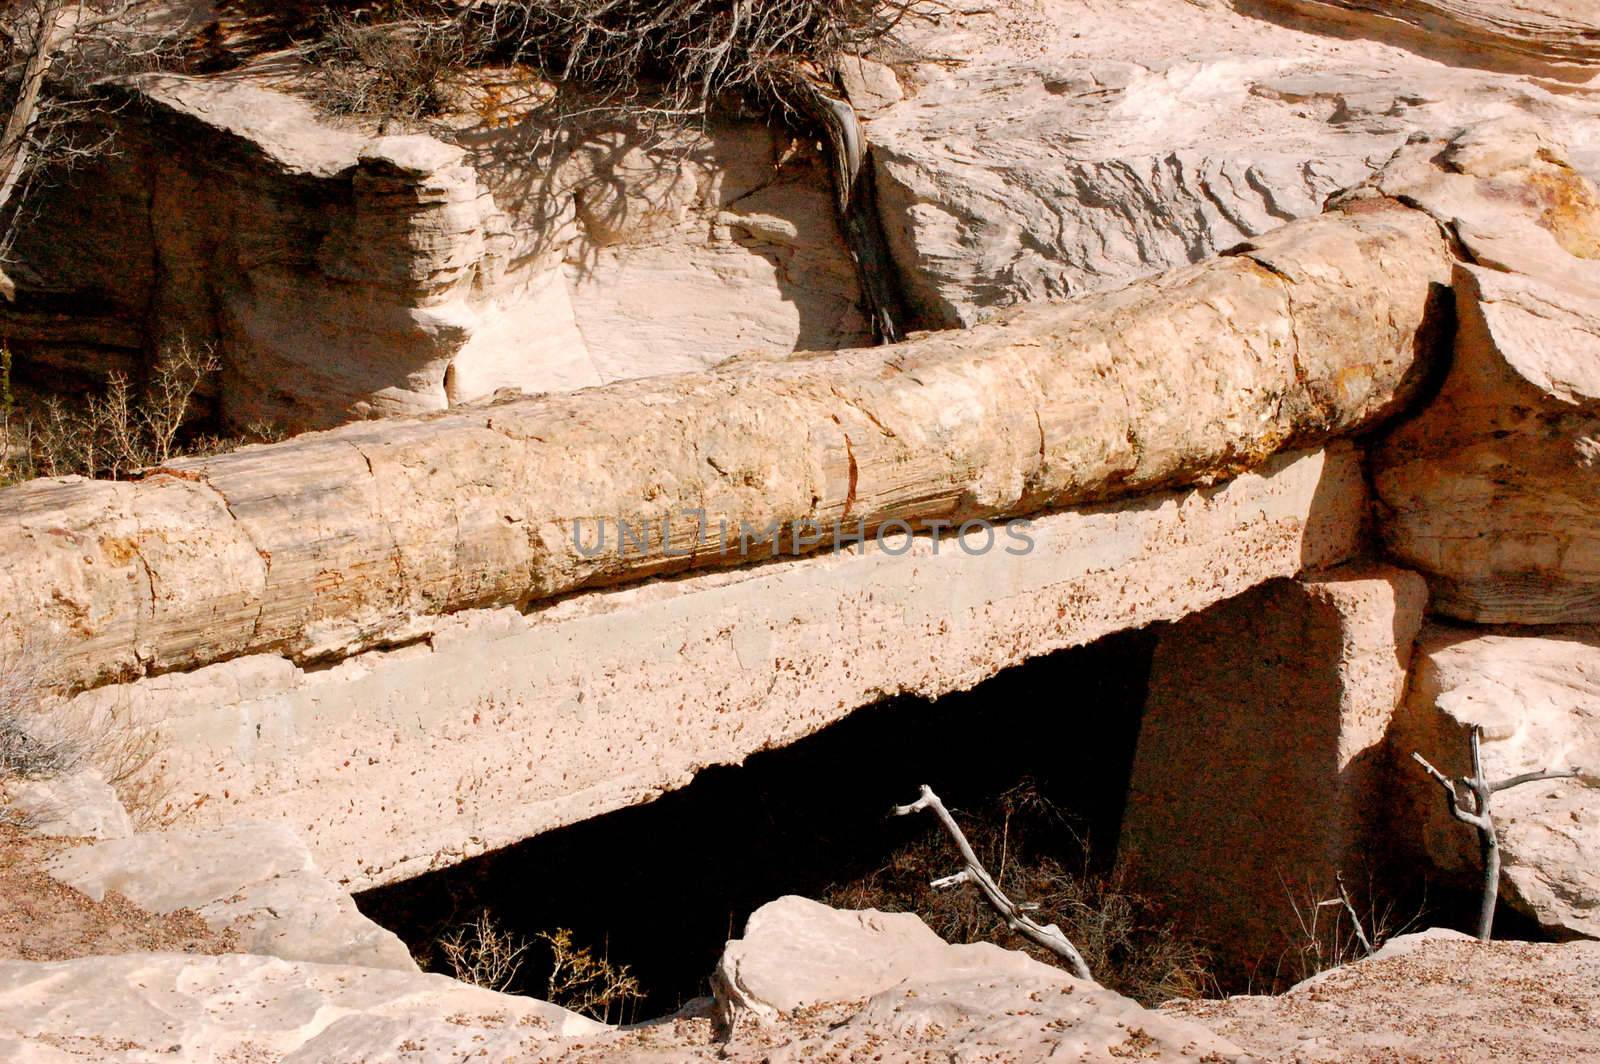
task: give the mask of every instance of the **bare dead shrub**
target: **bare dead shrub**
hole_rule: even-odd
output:
[[[521,968],[528,944],[502,928],[488,911],[482,911],[473,922],[463,925],[437,943],[456,979],[499,992],[505,992],[515,980]]]
[[[1364,898],[1354,897],[1341,874],[1322,890],[1307,885],[1297,889],[1286,881],[1282,886],[1290,902],[1295,923],[1285,931],[1289,944],[1281,953],[1272,972],[1272,986],[1260,988],[1269,993],[1371,955],[1391,939],[1422,926],[1426,902],[1406,913],[1396,900],[1381,895],[1374,880],[1369,876]]]
[[[320,38],[305,50],[317,69],[316,101],[333,114],[370,116],[411,125],[450,109],[450,84],[482,56],[482,42],[461,18],[442,15],[434,8],[427,10],[403,8],[388,19],[374,21],[369,15],[346,12],[330,12]]]
[[[1060,809],[1027,780],[995,800],[970,810],[955,812],[977,855],[1010,898],[1036,906],[1035,919],[1055,923],[1081,953],[1098,982],[1149,1005],[1180,997],[1197,997],[1213,990],[1208,957],[1202,949],[1183,938],[1154,901],[1130,889],[1122,871],[1095,872],[1086,840]],[[1059,964],[1060,958],[1015,935],[976,891],[933,889],[929,883],[950,871],[950,845],[936,827],[895,852],[886,865],[858,882],[836,886],[823,899],[835,907],[914,912],[942,937],[953,942],[988,941],[1022,949],[1046,963]]]
[[[547,979],[545,1000],[606,1023],[625,1023],[631,1020],[638,1001],[643,997],[642,988],[627,965],[613,965],[607,956],[596,957],[589,948],[575,946],[571,930],[559,929],[553,932],[540,932],[537,936],[547,947],[551,956],[551,966]]]
[[[54,733],[41,726],[40,699],[46,685],[46,668],[40,657],[29,648],[0,663],[0,781],[10,778],[27,779],[51,778],[72,770],[82,763],[84,751],[75,737]]]
[[[49,779],[84,768],[92,769],[116,791],[119,800],[137,825],[150,827],[167,821],[169,785],[158,756],[162,742],[157,724],[140,718],[127,702],[92,699],[84,702],[64,701],[53,694],[51,677],[54,649],[40,640],[23,639],[20,648],[0,659],[0,785],[8,779]]]
[[[934,0],[495,0],[475,5],[473,13],[510,60],[527,65],[553,83],[583,90],[590,108],[626,110],[630,115],[673,125],[702,117],[724,100],[738,100],[793,113],[806,113],[799,96],[802,81],[831,79],[835,65],[846,56],[861,54],[887,39],[909,17],[945,10]]]
[[[223,450],[239,441],[199,436],[185,443],[185,435],[195,417],[195,397],[206,381],[220,370],[220,362],[212,350],[180,339],[164,347],[139,390],[124,373],[110,373],[105,390],[70,404],[58,396],[42,397],[27,410],[12,391],[10,352],[0,347],[0,435],[7,482],[39,476],[79,475],[117,480],[182,456]]]

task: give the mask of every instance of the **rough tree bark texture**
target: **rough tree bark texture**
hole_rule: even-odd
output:
[[[30,162],[29,136],[37,118],[43,87],[62,36],[63,24],[69,9],[64,0],[49,0],[39,11],[31,52],[23,70],[15,101],[0,134],[0,216],[6,215]],[[0,293],[11,299],[12,284],[0,269]],[[0,237],[0,248],[8,246],[10,242]]]
[[[836,195],[835,210],[856,271],[867,315],[879,340],[888,343],[900,342],[909,328],[906,304],[878,211],[873,168],[865,132],[852,104],[826,93],[808,80],[796,87],[812,118],[825,132]]]
[[[165,468],[136,483],[37,482],[0,492],[0,533],[9,549],[0,577],[0,613],[14,621],[0,639],[55,633],[65,681],[80,685],[148,670],[182,669],[252,651],[276,650],[306,661],[404,640],[419,616],[494,605],[524,606],[567,592],[701,567],[749,563],[773,552],[758,530],[750,552],[720,550],[720,527],[782,528],[781,551],[819,549],[839,521],[847,531],[1027,514],[1230,477],[1286,449],[1306,447],[1368,427],[1403,407],[1425,376],[1452,258],[1433,220],[1390,200],[1364,200],[1356,210],[1286,227],[1239,253],[1080,301],[1020,308],[973,330],[927,336],[903,345],[759,362],[415,419],[368,423]],[[619,550],[617,521],[640,537]],[[609,540],[596,550],[600,520]]]

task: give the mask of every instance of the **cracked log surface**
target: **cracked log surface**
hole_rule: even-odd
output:
[[[1424,379],[1453,260],[1434,222],[1425,214],[1378,197],[1278,231],[1224,257],[1074,302],[1024,307],[968,331],[921,336],[901,345],[769,361],[737,361],[712,372],[644,380],[426,417],[360,424],[162,469],[135,483],[41,480],[0,492],[0,531],[10,548],[0,579],[6,641],[52,632],[64,682],[76,687],[268,651],[311,662],[407,640],[429,616],[485,606],[527,606],[568,592],[703,567],[758,560],[758,555],[721,554],[682,513],[704,509],[710,524],[862,526],[1031,514],[1233,476],[1279,453],[1363,430],[1399,409]],[[574,542],[573,522],[603,519],[652,527],[643,550],[585,555]]]

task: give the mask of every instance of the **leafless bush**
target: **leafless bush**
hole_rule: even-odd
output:
[[[142,720],[126,702],[92,701],[82,704],[51,699],[51,666],[55,658],[53,648],[41,641],[24,639],[20,648],[0,659],[0,785],[7,779],[47,779],[88,767],[110,784],[135,823],[144,826],[165,822],[168,785],[158,757],[161,741],[159,730],[150,721]]]
[[[329,113],[372,116],[410,125],[448,110],[450,103],[450,84],[481,57],[481,42],[462,19],[411,12],[392,20],[376,21],[354,13],[336,12],[329,14],[323,35],[305,51],[318,70],[317,100]]]
[[[1327,889],[1296,888],[1284,881],[1283,886],[1294,916],[1294,925],[1286,930],[1289,944],[1278,958],[1272,974],[1272,986],[1261,988],[1270,992],[1371,955],[1392,938],[1417,928],[1423,920],[1423,905],[1406,915],[1394,899],[1380,896],[1374,881],[1369,878],[1364,900],[1353,897],[1341,873]]]
[[[41,727],[40,699],[46,683],[45,668],[37,654],[30,650],[25,650],[0,663],[0,781],[10,778],[29,779],[50,778],[72,770],[83,761],[84,751],[76,739]]]
[[[459,928],[439,941],[439,947],[457,979],[495,991],[504,992],[511,986],[521,968],[528,944],[500,927],[488,911],[482,911],[474,921]]]
[[[164,348],[138,391],[124,373],[112,373],[103,394],[91,394],[72,405],[55,395],[41,400],[33,411],[23,410],[12,389],[9,352],[0,348],[0,435],[9,480],[73,474],[118,480],[146,467],[159,466],[184,454],[223,449],[229,441],[202,439],[184,447],[183,433],[194,417],[196,394],[221,365],[210,347],[199,347],[180,339]]]
[[[627,965],[614,966],[607,957],[595,957],[589,948],[575,946],[571,930],[559,929],[553,932],[540,932],[537,937],[545,943],[551,955],[551,967],[547,980],[545,1000],[606,1023],[625,1023],[631,1020],[638,1001],[643,997],[643,990]]]
[[[26,222],[30,196],[55,173],[104,152],[112,143],[106,126],[88,119],[112,108],[96,84],[107,77],[174,66],[181,61],[182,44],[166,29],[171,7],[155,0],[12,0],[0,6],[0,181],[0,267],[11,267],[10,254],[19,228]],[[14,287],[11,278],[0,272],[0,293],[10,298]]]
[[[1061,811],[1031,783],[1024,783],[980,808],[955,813],[980,859],[1009,897],[1037,906],[1036,920],[1055,923],[1081,953],[1098,982],[1147,1004],[1208,993],[1213,985],[1205,952],[1179,935],[1155,902],[1130,889],[1122,873],[1093,871],[1087,842]],[[950,871],[950,845],[936,828],[893,853],[888,864],[862,880],[834,887],[823,899],[836,907],[915,912],[944,939],[954,942],[990,941],[1021,949],[1050,964],[1061,959],[1015,935],[976,891],[931,889],[930,881]]]
[[[703,116],[724,99],[742,100],[788,112],[805,112],[797,94],[801,81],[831,78],[835,64],[846,55],[862,53],[892,35],[907,17],[944,8],[931,0],[494,0],[474,6],[490,38],[506,49],[511,60],[531,66],[552,82],[586,91],[590,107],[627,109],[631,114],[674,124]]]

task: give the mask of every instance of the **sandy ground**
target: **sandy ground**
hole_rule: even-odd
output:
[[[53,854],[86,841],[38,838],[12,826],[0,826],[0,960],[56,961],[94,955],[149,951],[215,954],[233,951],[233,934],[211,932],[197,914],[184,909],[161,917],[141,910],[119,894],[110,891],[100,903],[48,876],[40,865]]]

